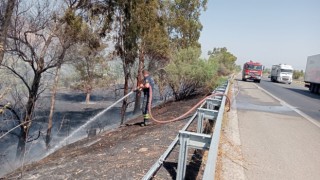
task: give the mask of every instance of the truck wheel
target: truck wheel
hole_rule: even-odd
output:
[[[260,83],[261,80],[258,80],[255,82]]]
[[[319,92],[320,86],[319,84],[315,84],[314,87],[315,85],[314,92],[316,94]]]
[[[315,84],[311,83],[310,86],[310,92],[313,93],[315,92]]]

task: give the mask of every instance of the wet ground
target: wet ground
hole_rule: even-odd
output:
[[[22,169],[16,171],[12,174],[5,177],[11,179],[21,177],[24,179],[141,179],[144,175],[166,149],[178,133],[179,130],[184,126],[188,119],[168,124],[155,124],[145,127],[140,127],[141,117],[131,120],[125,127],[118,128],[109,132],[103,132],[91,138],[87,138],[64,147],[40,161],[26,166]],[[160,119],[167,120],[177,116],[185,112],[198,102],[199,98],[195,98],[187,101],[172,102],[154,110],[154,115]],[[178,147],[176,147],[164,165],[159,171],[154,179],[174,179],[177,163]],[[188,173],[187,175],[188,179],[197,179],[200,168],[202,156],[190,151],[189,153],[194,155],[192,159],[189,159]],[[195,124],[191,129],[195,127]]]
[[[243,165],[246,179],[296,179],[298,180],[303,179],[314,180],[319,179],[320,175],[319,167],[320,167],[320,155],[319,151],[320,147],[320,135],[319,126],[297,113],[296,108],[288,105],[294,102],[302,110],[309,106],[303,104],[316,102],[319,99],[311,99],[307,96],[304,97],[299,94],[295,94],[285,88],[290,88],[299,89],[299,87],[262,81],[261,84],[250,82],[244,82],[239,80],[234,84],[240,92],[236,98],[237,113],[241,143],[241,149],[243,156]],[[260,88],[262,86],[271,89],[268,93]],[[313,108],[308,109],[313,114],[319,113]],[[276,99],[272,96],[276,96],[284,100]],[[270,93],[274,94],[271,96]]]
[[[259,86],[271,93],[275,96],[283,100],[287,103],[304,113],[320,123],[320,95],[314,94],[309,91],[308,88],[304,87],[304,83],[302,84],[292,83],[291,85],[282,83],[273,83],[268,79],[263,79],[259,85],[258,83]]]

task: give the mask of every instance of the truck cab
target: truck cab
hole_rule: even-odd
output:
[[[256,82],[260,83],[262,75],[263,67],[261,63],[257,62],[249,61],[251,62],[246,62],[243,67],[242,75],[242,79],[243,81],[250,80],[254,80],[252,81]]]
[[[273,65],[271,71],[271,81],[274,82],[278,82],[291,84],[292,83],[293,67],[290,65],[284,64],[280,64],[278,65]]]

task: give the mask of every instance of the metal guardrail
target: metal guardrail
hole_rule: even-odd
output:
[[[180,180],[185,179],[186,169],[187,162],[188,148],[200,149],[209,150],[208,157],[203,177],[204,180],[211,180],[215,178],[215,170],[218,153],[218,148],[223,115],[225,106],[226,98],[225,96],[216,96],[213,98],[209,98],[198,108],[196,113],[194,114],[183,128],[175,138],[166,150],[157,161],[149,170],[142,179],[147,180],[151,179],[156,173],[162,165],[165,160],[178,143],[180,144],[178,164],[177,173],[177,177],[176,179]],[[204,128],[204,118],[215,122],[214,130],[212,135],[206,134],[203,133]],[[213,93],[220,93],[225,94],[229,88],[229,81],[215,89]],[[190,125],[197,118],[197,132],[188,132],[187,129]],[[214,109],[219,109],[218,111]]]
[[[225,107],[226,98],[225,95],[222,99],[221,104],[219,110],[218,117],[217,115],[216,121],[211,140],[211,144],[209,150],[208,157],[204,173],[203,178],[205,180],[213,180],[215,179],[215,175],[216,163],[218,155],[218,147],[220,139],[221,129],[224,111]],[[230,83],[228,82],[226,87],[225,88],[224,93],[227,93]]]

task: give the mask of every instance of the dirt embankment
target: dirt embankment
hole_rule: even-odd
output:
[[[15,171],[4,178],[13,179],[17,178],[28,179],[120,179],[141,179],[144,175],[165,150],[185,124],[188,119],[167,124],[155,124],[145,127],[140,127],[141,116],[129,122],[127,126],[116,129],[111,132],[101,133],[94,137],[81,140],[65,147],[59,150],[40,161],[26,166],[22,169]],[[185,112],[202,98],[194,98],[186,101],[172,102],[167,104],[163,107],[155,108],[152,113],[159,119],[167,120],[177,116]],[[177,166],[176,160],[178,153],[178,147],[172,153],[170,160],[167,161],[165,166],[161,169],[154,179],[171,179],[175,178],[175,170]],[[201,164],[201,158],[194,160],[190,160],[192,165],[191,170],[190,179],[196,179],[197,173],[191,171],[199,171],[198,165]]]

